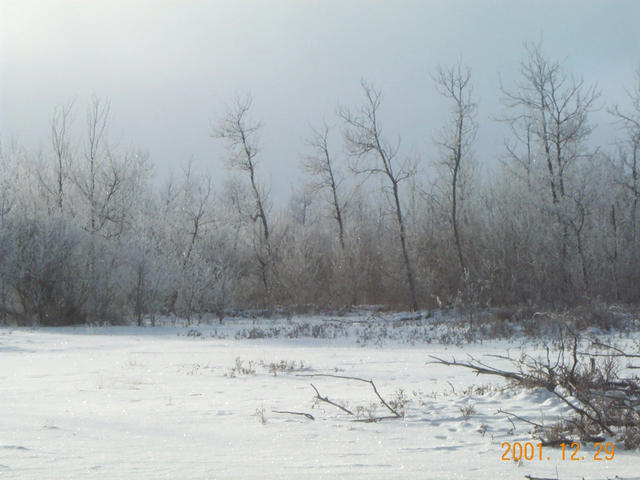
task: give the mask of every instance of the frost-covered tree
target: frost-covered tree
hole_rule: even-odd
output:
[[[211,136],[226,141],[229,153],[229,165],[234,169],[245,173],[248,177],[251,194],[253,198],[253,205],[247,213],[251,222],[258,225],[258,230],[254,236],[255,256],[264,290],[264,298],[266,303],[270,303],[272,292],[273,261],[270,235],[271,235],[267,213],[267,206],[268,200],[267,193],[257,178],[258,155],[259,151],[257,136],[262,125],[250,118],[250,110],[253,102],[250,94],[243,97],[236,97],[235,102],[211,132]]]
[[[393,212],[397,222],[399,240],[409,292],[409,307],[415,311],[418,307],[414,270],[409,254],[409,249],[407,243],[407,234],[401,201],[400,186],[402,182],[415,174],[415,170],[409,160],[399,161],[398,157],[399,147],[399,141],[395,144],[390,143],[383,135],[379,119],[379,112],[382,102],[382,92],[363,80],[361,84],[365,97],[365,103],[357,110],[342,109],[339,113],[345,125],[344,134],[345,143],[350,154],[355,161],[352,165],[352,169],[356,174],[381,176],[386,183],[384,190],[388,195]]]
[[[468,267],[463,250],[463,242],[460,221],[460,213],[464,207],[465,195],[465,189],[468,185],[473,169],[471,148],[477,132],[477,124],[475,120],[477,107],[471,96],[471,74],[470,69],[458,63],[455,67],[439,67],[434,77],[435,84],[439,92],[449,101],[451,113],[448,123],[441,131],[436,141],[441,150],[441,158],[435,163],[446,183],[447,198],[450,210],[450,220],[460,268],[461,276],[465,276]]]
[[[312,188],[317,191],[321,191],[326,190],[329,195],[329,204],[332,212],[332,216],[336,223],[338,230],[338,236],[341,248],[345,250],[345,227],[344,212],[346,203],[341,190],[343,179],[337,168],[336,161],[331,152],[329,146],[329,139],[330,130],[326,123],[321,130],[312,129],[312,135],[306,142],[311,151],[304,159],[302,163],[303,169],[312,177],[311,184]]]
[[[502,87],[503,101],[508,111],[504,119],[511,126],[516,142],[527,148],[519,153],[515,147],[507,146],[512,159],[528,170],[536,170],[528,173],[540,173],[553,204],[558,204],[565,195],[565,180],[572,166],[589,152],[586,147],[586,141],[593,129],[588,121],[588,115],[595,107],[595,103],[599,97],[599,92],[595,86],[587,86],[583,80],[578,80],[567,74],[560,63],[549,60],[543,53],[541,45],[525,45],[527,57],[520,64],[520,78],[511,89]]]
[[[575,188],[570,187],[581,181],[572,179],[584,166],[580,164],[594,157],[594,151],[588,147],[588,140],[592,130],[588,114],[593,111],[599,95],[598,89],[567,74],[560,63],[550,60],[544,55],[540,44],[534,45],[525,44],[526,57],[520,64],[520,78],[512,88],[502,87],[503,101],[507,110],[504,119],[511,127],[514,141],[507,144],[511,168],[520,179],[526,179],[527,189],[533,193],[532,201],[544,214],[541,228],[548,240],[544,255],[548,257],[550,268],[554,270],[553,276],[560,280],[549,285],[557,285],[560,292],[574,296],[576,289],[585,293],[585,271],[580,272],[581,280],[573,272],[573,255],[580,255],[581,242],[577,242],[576,230],[582,236],[587,233],[582,229],[586,212],[583,203],[577,200]]]

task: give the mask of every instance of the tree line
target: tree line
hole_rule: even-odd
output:
[[[607,110],[618,126],[615,147],[592,147],[590,115],[601,102],[598,88],[572,76],[562,64],[545,57],[539,45],[527,45],[516,82],[500,86],[504,106],[499,120],[510,127],[501,165],[483,177],[473,150],[479,126],[470,70],[461,64],[439,68],[432,77],[433,85],[451,106],[436,139],[438,153],[428,177],[417,173],[420,159],[408,155],[381,114],[383,91],[363,80],[360,101],[337,110],[337,127],[322,126],[310,130],[301,164],[307,182],[293,191],[287,206],[274,210],[263,179],[270,159],[263,157],[257,137],[263,125],[252,116],[250,96],[238,97],[211,131],[211,141],[225,142],[229,168],[237,173],[216,189],[211,177],[195,171],[190,163],[158,187],[152,180],[152,163],[144,152],[120,149],[107,138],[110,103],[94,97],[82,122],[74,122],[74,105],[57,108],[51,120],[48,147],[37,156],[17,144],[4,142],[0,151],[0,323],[55,325],[131,321],[143,324],[161,314],[191,319],[206,312],[222,318],[234,309],[311,305],[324,309],[371,303],[412,310],[454,304],[473,308],[518,304],[562,306],[595,300],[636,304],[640,299],[640,230],[638,221],[640,130],[640,69],[632,82],[625,105],[610,105]],[[76,135],[75,123],[82,123],[82,135]]]

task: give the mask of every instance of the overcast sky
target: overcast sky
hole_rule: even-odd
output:
[[[209,137],[210,128],[236,94],[251,92],[254,99],[254,117],[263,121],[261,174],[277,195],[285,195],[299,176],[298,166],[309,124],[336,124],[335,107],[361,103],[360,78],[368,79],[384,90],[382,121],[388,134],[401,134],[404,153],[418,154],[427,165],[435,155],[432,139],[445,120],[447,112],[429,77],[438,64],[451,65],[459,60],[471,67],[480,125],[475,153],[481,164],[489,164],[502,154],[503,128],[490,119],[501,113],[499,84],[512,85],[524,53],[523,42],[543,41],[543,49],[549,58],[564,61],[568,70],[589,83],[597,83],[602,91],[600,105],[625,102],[624,86],[630,86],[640,62],[640,0],[587,1],[498,0],[440,1],[284,1],[96,0],[61,1],[0,0],[0,138],[16,137],[27,146],[46,150],[53,107],[75,100],[75,123],[82,123],[86,106],[92,94],[111,100],[111,137],[124,147],[133,146],[149,152],[160,178],[192,157],[199,168],[219,178],[226,175],[220,143]],[[613,131],[604,109],[591,117],[598,126],[596,141],[611,144]],[[341,148],[337,133],[333,145]]]

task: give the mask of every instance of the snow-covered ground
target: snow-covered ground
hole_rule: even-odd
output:
[[[83,327],[52,329],[0,329],[0,478],[39,479],[53,478],[80,479],[328,478],[498,479],[531,476],[567,479],[592,479],[640,476],[640,454],[617,448],[613,461],[594,461],[592,445],[582,445],[583,461],[562,460],[560,450],[544,448],[542,461],[503,461],[503,442],[532,441],[529,425],[496,413],[499,408],[547,423],[567,412],[566,407],[542,391],[518,392],[504,389],[502,379],[477,377],[471,371],[426,364],[431,354],[446,358],[508,353],[518,356],[516,342],[503,340],[458,346],[435,343],[373,342],[363,345],[350,336],[333,339],[294,338],[236,339],[235,335],[243,326],[234,325],[225,327],[197,327],[188,337],[186,328]],[[397,399],[400,388],[407,400],[404,418],[371,423],[360,422],[327,403],[315,403],[312,382],[324,396],[360,413],[360,418],[386,414],[369,384],[337,378],[299,376],[313,374],[335,374],[373,379],[383,398]],[[270,365],[284,362],[294,370],[274,372]],[[315,419],[279,413],[274,410],[310,413]],[[250,373],[234,370],[238,360]]]

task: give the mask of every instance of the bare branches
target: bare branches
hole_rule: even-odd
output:
[[[630,354],[616,347],[596,342],[591,345],[601,348],[607,348],[616,353],[597,363],[594,357],[601,357],[600,353],[584,352],[579,351],[580,340],[577,335],[572,334],[571,338],[561,339],[558,355],[554,361],[547,347],[546,360],[540,360],[524,355],[517,360],[502,356],[498,357],[509,362],[516,368],[512,370],[502,370],[488,365],[472,357],[469,361],[446,360],[432,356],[433,363],[470,369],[477,374],[493,375],[505,378],[518,387],[531,388],[544,388],[575,412],[575,418],[563,420],[567,426],[555,428],[555,436],[560,429],[566,435],[577,434],[582,440],[597,441],[601,432],[611,436],[618,435],[628,444],[630,438],[634,438],[640,421],[640,385],[637,377],[621,377],[617,372],[615,356],[638,358],[637,354]],[[535,426],[542,430],[542,425],[509,412],[501,410],[497,413],[503,413]],[[547,428],[543,431],[549,436],[551,430]]]
[[[450,101],[451,119],[451,128],[446,128],[437,143],[444,147],[450,154],[451,158],[442,159],[449,166],[452,160],[462,157],[464,150],[470,146],[475,139],[478,127],[475,119],[477,112],[477,105],[473,99],[473,91],[471,83],[471,73],[470,68],[459,63],[452,67],[439,66],[433,78],[436,87],[440,94]]]
[[[526,135],[519,135],[520,139],[527,138],[529,154],[540,155],[539,161],[534,163],[546,165],[547,179],[553,204],[557,204],[565,194],[565,177],[570,166],[579,158],[584,155],[584,142],[591,132],[591,127],[588,122],[588,114],[595,109],[595,104],[600,94],[596,86],[586,86],[583,80],[577,80],[566,75],[558,62],[552,62],[543,55],[540,43],[536,45],[525,44],[527,55],[520,68],[521,80],[517,82],[512,90],[502,87],[503,103],[511,113],[502,119],[510,124],[514,132],[526,130]],[[537,148],[529,150],[532,144]]]
[[[201,231],[205,225],[212,222],[212,218],[207,218],[210,214],[210,200],[212,193],[211,177],[206,176],[203,178],[196,178],[193,174],[190,162],[184,172],[184,179],[182,185],[182,191],[181,212],[184,216],[187,223],[188,245],[183,253],[182,271],[185,272],[190,263],[192,253],[196,244],[203,232]]]
[[[264,289],[265,303],[269,303],[271,295],[271,278],[270,269],[272,265],[269,222],[267,216],[267,193],[259,185],[256,176],[256,157],[259,151],[256,136],[262,126],[260,122],[253,122],[249,116],[252,100],[251,96],[247,94],[243,97],[238,97],[220,121],[218,126],[212,129],[211,136],[226,141],[230,155],[229,161],[232,168],[247,172],[255,206],[248,216],[252,223],[259,222],[260,233],[257,239],[256,260]]]
[[[452,117],[449,124],[443,129],[437,142],[443,151],[443,156],[437,163],[444,168],[450,197],[450,218],[460,267],[461,275],[464,276],[467,268],[463,253],[461,234],[459,224],[459,211],[463,205],[465,182],[465,176],[470,175],[470,149],[478,129],[475,119],[477,105],[472,101],[471,92],[471,73],[469,68],[458,63],[457,66],[448,68],[439,67],[434,79],[437,88],[441,94],[451,102]]]
[[[382,92],[363,79],[361,85],[366,98],[365,103],[358,109],[354,111],[344,108],[339,109],[338,114],[345,124],[343,135],[347,151],[356,160],[351,167],[355,174],[374,174],[381,173],[387,176],[393,182],[397,182],[398,178],[408,173],[402,170],[394,172],[394,161],[399,149],[400,139],[394,146],[384,139],[382,131],[378,118],[378,111],[382,103]],[[370,165],[366,161],[369,153],[373,153],[376,159]]]
[[[354,416],[355,414],[350,410],[342,405],[339,404],[331,400],[327,397],[326,396],[322,396],[317,388],[312,384],[311,385],[311,386],[314,390],[316,392],[316,396],[315,398],[320,401],[322,401],[331,405],[341,410],[350,415]]]
[[[635,84],[631,90],[627,90],[627,94],[631,104],[631,109],[626,110],[617,105],[613,106],[609,111],[609,113],[618,119],[627,130],[631,137],[637,139],[640,135],[640,66],[636,72]]]
[[[110,100],[102,100],[94,96],[86,115],[87,135],[84,154],[91,168],[95,168],[95,162],[101,150],[106,148],[106,144],[104,144],[105,137],[110,111]]]
[[[343,136],[347,149],[355,161],[351,169],[357,174],[375,175],[380,174],[387,178],[392,195],[392,203],[397,221],[399,232],[399,238],[408,282],[411,309],[415,311],[418,307],[413,267],[408,253],[406,228],[400,200],[399,187],[400,182],[412,176],[415,172],[410,168],[410,164],[407,160],[397,169],[394,163],[399,149],[400,139],[395,146],[386,141],[382,134],[382,130],[378,120],[378,113],[382,100],[382,92],[364,80],[360,82],[366,99],[364,103],[358,110],[354,111],[342,108],[338,113],[345,125]]]
[[[508,416],[508,417],[512,417],[517,419],[523,422],[538,428],[543,428],[543,425],[535,422],[533,422],[518,415],[504,410],[503,409],[499,409],[496,413],[500,414],[504,414]]]
[[[262,126],[261,122],[252,121],[250,118],[250,111],[253,101],[250,94],[246,94],[244,97],[238,96],[234,99],[234,103],[227,111],[217,126],[213,127],[210,134],[214,138],[225,140],[229,148],[231,154],[230,161],[231,167],[250,172],[255,169],[255,158],[259,151],[257,144],[256,137]]]
[[[640,66],[636,74],[636,82],[633,89],[627,92],[631,105],[631,109],[624,109],[616,105],[608,111],[626,131],[626,137],[618,143],[617,161],[618,177],[616,181],[625,187],[627,195],[631,197],[630,222],[632,229],[632,240],[635,256],[640,246],[638,241],[640,237],[640,228],[638,216],[638,207],[640,203]]]
[[[303,412],[288,411],[272,410],[273,413],[284,414],[286,414],[298,416],[303,416],[308,419],[313,421],[316,419],[313,415]]]
[[[300,374],[296,376],[307,377],[321,377],[334,378],[364,382],[371,386],[376,396],[384,407],[393,414],[394,418],[403,417],[396,409],[392,408],[389,404],[380,394],[373,380],[369,380],[359,377],[347,376],[331,374]],[[330,401],[325,397],[321,397],[316,387],[312,383],[312,386],[316,392],[318,399],[324,401],[333,405],[352,415],[355,414],[344,407],[334,403],[335,402]]]
[[[311,135],[306,139],[305,144],[310,148],[311,152],[303,158],[302,167],[317,180],[313,183],[319,188],[326,188],[331,186],[331,179],[333,175],[333,164],[329,148],[329,143],[328,139],[330,132],[329,126],[325,123],[321,129],[311,128]]]
[[[605,354],[606,356],[613,357],[638,358],[640,358],[640,354],[633,354],[626,352],[619,348],[614,346],[597,341],[593,341],[592,343],[595,347],[599,347],[611,350],[616,353],[609,353]],[[599,354],[589,353],[581,353],[585,355],[596,356]]]
[[[230,163],[232,167],[248,173],[251,187],[255,202],[255,213],[251,215],[253,221],[260,220],[262,228],[262,235],[266,244],[268,244],[270,232],[265,209],[265,193],[259,188],[256,177],[256,156],[259,151],[255,136],[262,126],[260,122],[254,122],[250,120],[249,113],[252,103],[252,98],[249,94],[244,97],[237,97],[233,106],[229,109],[216,128],[212,128],[211,137],[226,140],[230,154]]]
[[[314,185],[316,189],[329,189],[331,196],[331,205],[334,212],[334,217],[338,225],[339,233],[339,239],[342,250],[345,251],[343,210],[345,205],[340,201],[338,189],[341,182],[336,175],[334,161],[330,153],[328,143],[329,127],[325,124],[322,130],[312,129],[312,135],[307,141],[308,146],[313,150],[313,153],[307,156],[303,162],[303,166],[314,178]]]
[[[55,167],[56,185],[56,203],[60,211],[63,207],[65,181],[68,175],[67,169],[70,161],[70,145],[68,136],[68,132],[70,125],[73,102],[67,105],[59,107],[54,110],[54,115],[51,124],[51,139],[56,163]]]
[[[474,359],[469,362],[459,362],[454,359],[450,361],[445,360],[433,355],[429,356],[436,361],[426,363],[437,364],[441,364],[447,366],[459,366],[471,369],[478,375],[482,374],[499,376],[520,382],[524,382],[525,378],[521,375],[514,372],[500,370],[486,365]]]

